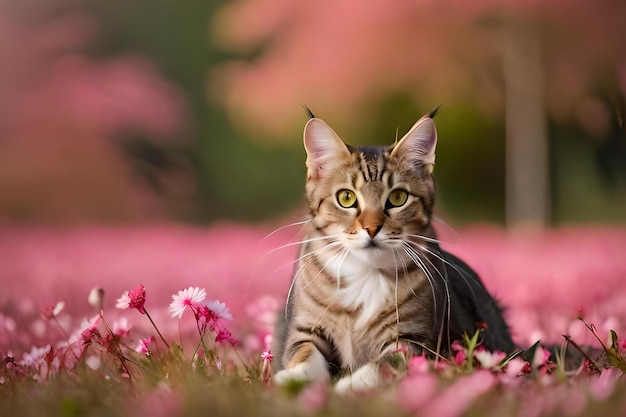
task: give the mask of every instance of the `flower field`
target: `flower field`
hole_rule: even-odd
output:
[[[441,227],[442,246],[465,260],[479,272],[487,286],[503,304],[516,344],[528,350],[524,356],[508,352],[488,352],[480,348],[480,333],[455,342],[453,359],[436,361],[398,356],[408,374],[403,380],[376,392],[341,397],[324,385],[276,387],[271,384],[271,328],[288,288],[299,235],[298,225],[273,232],[270,226],[221,225],[206,229],[166,226],[56,229],[2,227],[0,233],[0,353],[4,361],[0,373],[0,406],[3,415],[120,416],[147,414],[156,416],[217,415],[360,415],[479,416],[626,415],[626,391],[623,374],[626,370],[626,229],[579,226],[544,232],[508,233],[500,229],[478,226],[455,231]],[[564,345],[566,334],[576,345],[593,347],[601,354],[588,357],[577,370],[565,369],[560,356],[552,354],[544,347]]]

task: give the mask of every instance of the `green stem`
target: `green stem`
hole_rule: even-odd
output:
[[[145,308],[144,307],[144,312],[147,317],[155,329],[162,341],[169,350],[169,346],[170,347],[168,343],[163,336],[154,322],[149,314]]]

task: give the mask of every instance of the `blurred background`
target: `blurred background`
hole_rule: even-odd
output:
[[[439,216],[454,224],[482,222],[511,226],[533,224],[543,227],[576,223],[624,223],[626,219],[626,138],[623,121],[626,92],[626,3],[612,0],[483,1],[435,0],[384,2],[334,1],[296,2],[284,0],[25,0],[0,2],[0,220],[7,224],[119,224],[150,222],[209,224],[224,220],[243,222],[275,221],[302,210],[305,174],[301,132],[307,118],[302,103],[330,124],[348,144],[390,144],[426,112],[441,104],[437,170]]]
[[[394,1],[188,0],[0,0],[0,285],[0,349],[25,349],[61,336],[57,330],[42,325],[41,310],[67,300],[65,331],[71,332],[70,320],[92,310],[86,296],[94,286],[106,289],[107,316],[115,316],[115,298],[141,283],[146,286],[151,314],[170,335],[178,331],[166,308],[173,294],[188,286],[206,287],[210,298],[226,302],[236,318],[237,338],[249,334],[252,326],[260,336],[271,332],[271,320],[258,325],[258,304],[273,314],[282,307],[291,277],[299,227],[290,227],[268,236],[269,231],[307,217],[304,199],[305,168],[301,133],[308,118],[302,104],[329,123],[347,144],[391,144],[427,112],[442,104],[436,119],[439,133],[436,171],[438,217],[453,227],[439,227],[442,243],[478,270],[488,288],[503,302],[517,342],[525,344],[541,339],[557,343],[566,332],[581,343],[591,336],[576,318],[582,314],[602,330],[626,331],[625,277],[626,224],[626,135],[624,125],[626,86],[626,2],[615,0],[400,0]],[[520,230],[546,233],[508,233]]]

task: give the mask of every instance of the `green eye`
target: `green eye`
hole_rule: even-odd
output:
[[[399,207],[403,205],[407,202],[408,198],[409,195],[407,191],[400,189],[396,189],[398,190],[393,190],[390,194],[388,198],[388,205],[391,207]]]
[[[349,208],[356,207],[357,199],[355,194],[352,190],[342,189],[336,195],[339,205],[344,208]]]

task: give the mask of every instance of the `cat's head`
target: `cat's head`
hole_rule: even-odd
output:
[[[307,178],[306,191],[314,226],[323,233],[342,243],[344,247],[365,254],[391,250],[401,246],[400,240],[411,240],[410,235],[420,235],[429,227],[434,201],[434,184],[432,175],[434,166],[437,135],[432,113],[419,119],[403,138],[391,146],[369,147],[353,147],[345,144],[325,122],[317,118],[310,119],[304,130],[304,144],[307,154]]]

